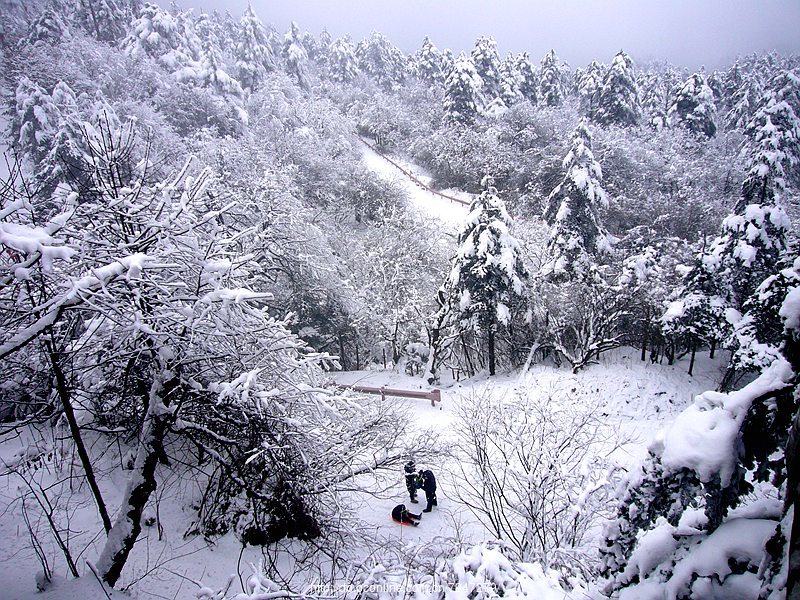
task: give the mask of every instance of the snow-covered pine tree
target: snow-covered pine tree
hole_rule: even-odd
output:
[[[146,3],[133,23],[128,34],[121,43],[121,47],[130,55],[136,57],[142,56],[155,59],[172,74],[195,64],[196,39],[188,39],[195,36],[187,36],[186,28],[191,26],[190,21],[181,13],[173,15],[154,4]]]
[[[730,96],[730,108],[725,116],[725,120],[726,126],[730,129],[744,129],[752,118],[764,93],[764,87],[760,77],[757,73],[751,72],[741,76],[741,82],[739,86]]]
[[[800,163],[800,119],[787,101],[779,100],[775,92],[769,91],[762,96],[757,110],[747,124],[745,130],[748,140],[746,145],[750,166],[742,186],[742,196],[736,208],[737,212],[750,204],[770,205],[776,203],[777,198],[786,188],[786,171]]]
[[[592,61],[585,70],[581,72],[576,82],[577,91],[583,113],[590,116],[594,114],[597,108],[598,94],[603,84],[605,67],[596,61]]]
[[[200,86],[212,88],[219,96],[242,97],[244,93],[241,84],[224,70],[224,61],[214,21],[206,14],[202,14],[198,17],[195,27],[200,43],[199,59],[197,62],[195,80]]]
[[[471,60],[462,53],[457,59],[445,82],[444,108],[448,121],[456,123],[472,123],[483,106],[482,82]]]
[[[75,22],[87,33],[100,41],[115,43],[124,37],[129,23],[132,17],[129,3],[122,0],[77,0],[74,15]]]
[[[614,58],[605,76],[598,92],[596,105],[592,114],[592,119],[601,124],[615,124],[625,126],[630,126],[638,123],[641,113],[638,89],[634,72],[632,59],[625,52],[620,51]]]
[[[237,39],[235,48],[236,68],[236,74],[243,87],[253,91],[257,91],[267,72],[275,71],[276,65],[274,56],[262,23],[249,3],[239,22],[236,33]]]
[[[359,73],[355,51],[355,47],[351,42],[350,37],[346,35],[335,40],[331,45],[329,53],[328,68],[329,77],[334,81],[342,83],[350,83]]]
[[[471,203],[469,214],[458,236],[458,250],[452,262],[451,271],[445,286],[450,299],[451,320],[460,331],[472,331],[484,337],[486,343],[489,374],[496,375],[496,339],[498,332],[511,324],[513,308],[523,297],[528,275],[521,258],[519,244],[510,232],[513,222],[496,190],[488,179],[484,181],[486,190]]]
[[[545,221],[552,227],[548,247],[549,258],[541,273],[547,278],[554,280],[581,280],[588,276],[598,256],[611,251],[611,238],[600,221],[599,208],[608,205],[608,198],[601,184],[602,171],[592,152],[592,137],[588,129],[585,119],[581,119],[574,132],[571,147],[563,162],[566,173],[563,181],[549,195],[544,215]]]
[[[517,62],[514,56],[510,54],[501,62],[499,69],[499,93],[498,97],[502,102],[505,107],[510,107],[524,99],[521,89],[522,85],[522,75],[517,69]]]
[[[515,61],[515,69],[519,76],[519,89],[524,99],[535,105],[538,100],[538,79],[535,67],[533,66],[527,51],[517,55]]]
[[[413,57],[413,61],[416,75],[419,79],[425,82],[435,84],[443,84],[448,73],[445,70],[445,66],[442,54],[426,34],[423,40],[422,44]]]
[[[407,59],[404,53],[395,46],[384,36],[378,32],[373,32],[367,40],[363,40],[356,46],[356,53],[359,69],[373,79],[386,90],[391,90],[405,81],[408,71]]]
[[[296,81],[301,88],[308,90],[310,85],[308,78],[308,68],[307,64],[309,59],[308,53],[303,42],[303,37],[297,24],[292,21],[289,31],[285,34],[281,54],[285,61],[287,71]]]
[[[732,107],[734,94],[741,88],[744,80],[744,75],[738,58],[725,73],[722,78],[722,91],[725,104],[729,109]]]
[[[501,61],[497,52],[497,44],[493,37],[489,36],[480,36],[476,41],[470,55],[473,64],[477,73],[483,82],[483,94],[486,100],[487,104],[491,102],[500,95],[500,67]]]
[[[714,351],[726,338],[729,332],[729,324],[726,318],[726,313],[730,303],[713,264],[707,260],[708,256],[702,253],[696,257],[679,290],[672,295],[672,299],[661,318],[661,333],[671,346],[667,351],[670,363],[679,349],[683,348],[691,353],[688,374],[693,374],[697,350],[703,345],[710,345],[712,356]]]
[[[541,60],[541,65],[539,81],[539,97],[546,106],[559,106],[562,102],[565,94],[558,57],[552,48]]]
[[[39,43],[55,43],[59,41],[67,35],[69,31],[69,25],[59,12],[48,6],[42,12],[38,17],[31,22],[27,35],[24,39],[25,43],[32,45]]]
[[[697,134],[702,134],[709,138],[714,136],[717,130],[716,120],[716,107],[713,93],[702,73],[694,73],[683,84],[677,92],[669,109],[668,116],[670,124],[679,125]]]

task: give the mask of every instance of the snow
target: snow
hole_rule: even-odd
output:
[[[395,183],[405,191],[411,204],[422,214],[439,221],[444,225],[452,229],[461,225],[469,213],[468,205],[449,200],[422,187],[410,179],[399,169],[366,145],[362,147],[362,157],[366,166],[386,181]],[[417,167],[401,160],[391,158],[408,172],[413,174],[418,180],[427,185],[431,182],[432,178],[424,173]],[[456,190],[441,190],[442,194],[461,199],[468,203],[473,199],[472,195]]]
[[[712,577],[718,580],[722,580],[732,573],[731,562],[745,562],[751,566],[758,567],[763,557],[764,544],[774,531],[776,524],[774,520],[752,519],[729,519],[700,543],[692,548],[686,556],[676,567],[670,580],[666,585],[666,598],[677,598],[693,587],[692,582],[695,577]],[[748,586],[746,579],[738,585]],[[749,573],[750,577],[757,580],[755,573]],[[729,597],[735,597],[732,593]]]
[[[662,463],[666,468],[676,472],[685,467],[694,470],[703,482],[711,481],[715,476],[719,476],[722,486],[727,486],[735,469],[737,457],[736,446],[739,430],[750,406],[755,399],[769,392],[783,388],[789,383],[793,375],[791,367],[785,359],[776,360],[755,380],[743,388],[726,394],[712,391],[707,391],[697,397],[694,404],[685,409],[663,435],[656,439],[650,450],[660,455]]]

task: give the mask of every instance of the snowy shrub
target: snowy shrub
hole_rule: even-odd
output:
[[[606,511],[606,504],[615,476],[615,465],[599,456],[607,456],[620,442],[599,420],[588,397],[585,406],[572,400],[567,404],[564,396],[575,393],[576,389],[551,392],[536,390],[532,381],[526,379],[512,396],[500,398],[487,392],[477,394],[459,408],[455,430],[458,436],[457,447],[460,457],[452,475],[457,482],[456,495],[491,533],[523,561],[537,561],[564,574],[590,575],[593,568],[585,542],[588,531]]]

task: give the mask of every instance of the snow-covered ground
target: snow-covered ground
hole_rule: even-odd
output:
[[[442,403],[433,408],[428,400],[389,398],[385,401],[401,404],[410,427],[429,431],[446,445],[452,436],[458,406],[480,394],[507,395],[519,390],[547,393],[560,389],[562,402],[600,401],[602,420],[631,439],[618,460],[633,466],[645,453],[648,443],[659,430],[692,401],[693,396],[716,385],[721,363],[701,355],[694,378],[686,375],[687,363],[680,360],[675,366],[643,364],[634,350],[620,350],[603,357],[600,362],[573,376],[569,369],[535,364],[525,375],[511,373],[491,378],[482,375],[467,381],[451,382],[442,388]],[[141,580],[132,588],[140,599],[190,597],[196,588],[191,580],[222,586],[230,574],[240,572],[247,577],[250,563],[258,564],[262,557],[258,549],[247,548],[240,559],[241,545],[229,534],[208,547],[199,537],[183,538],[195,514],[189,506],[192,487],[170,475],[164,475],[158,491],[161,533],[156,526],[146,528],[125,570],[124,581]],[[361,522],[361,530],[398,547],[428,551],[447,539],[476,542],[488,537],[468,509],[456,501],[449,474],[454,458],[445,458],[435,464],[418,463],[418,468],[429,468],[437,474],[439,506],[430,514],[425,514],[419,527],[400,526],[390,519],[391,509],[400,502],[421,510],[424,504],[409,505],[402,471],[376,482],[376,494],[351,495],[355,517]],[[37,595],[32,573],[39,569],[24,523],[16,489],[5,477],[0,494],[0,562],[0,589],[8,600],[103,597],[97,582],[85,581],[78,586],[64,582],[64,565],[55,565],[59,580],[51,593]],[[90,539],[98,533],[97,514],[85,489],[81,488],[69,502],[73,549],[83,550],[79,560],[82,572],[86,561],[97,557],[98,545]],[[427,389],[420,379],[385,370],[336,373],[331,377],[338,383],[416,389]],[[107,479],[103,480],[103,492],[111,506],[116,506],[125,482]],[[6,459],[21,445],[9,443],[0,448],[0,455]],[[41,539],[47,541],[47,531],[41,530]],[[150,569],[161,562],[160,568],[148,574]],[[365,475],[364,485],[374,481]]]
[[[366,145],[362,144],[363,161],[368,168],[386,180],[400,185],[407,193],[410,203],[419,210],[421,214],[437,219],[447,226],[454,229],[461,225],[468,213],[468,205],[463,204],[449,200],[420,186],[410,179],[395,166]],[[393,157],[392,160],[427,186],[433,178],[417,166]],[[441,190],[442,194],[462,199],[467,202],[472,201],[472,195],[458,190]]]

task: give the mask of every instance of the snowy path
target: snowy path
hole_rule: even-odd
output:
[[[602,357],[600,362],[574,376],[569,369],[542,365],[534,365],[523,378],[517,373],[488,378],[480,376],[468,381],[442,386],[442,403],[433,408],[426,400],[387,398],[390,402],[400,403],[411,427],[420,430],[429,430],[446,444],[452,438],[458,407],[475,395],[489,394],[506,397],[521,389],[558,399],[566,407],[579,407],[588,402],[599,404],[600,418],[608,428],[629,441],[613,454],[613,460],[627,470],[645,458],[651,441],[701,392],[715,388],[720,376],[719,360],[710,362],[705,354],[699,357],[695,377],[688,376],[686,359],[671,366],[639,361],[637,350],[622,349]],[[355,499],[357,515],[368,529],[379,537],[407,544],[436,545],[437,540],[452,538],[477,542],[490,537],[469,510],[456,500],[450,475],[455,466],[456,457],[444,457],[440,464],[422,465],[418,459],[418,468],[430,468],[437,475],[439,506],[430,514],[424,515],[420,526],[415,528],[394,524],[389,516],[394,506],[403,502],[414,509],[425,505],[409,505],[402,472],[380,483],[387,491],[379,497],[368,495]],[[410,390],[431,389],[419,378],[388,371],[335,372],[334,377],[338,384],[396,388]]]
[[[408,195],[410,203],[414,206],[425,216],[439,220],[444,224],[457,229],[468,215],[468,204],[473,199],[473,195],[457,190],[444,190],[439,194],[423,187],[411,179],[403,171],[413,174],[413,177],[426,186],[431,182],[432,178],[428,175],[422,172],[420,168],[399,159],[392,158],[394,164],[376,152],[365,143],[361,143],[363,160],[366,166],[385,180],[398,184]],[[445,197],[451,196],[467,203],[463,204]],[[400,165],[401,169],[395,165]]]

